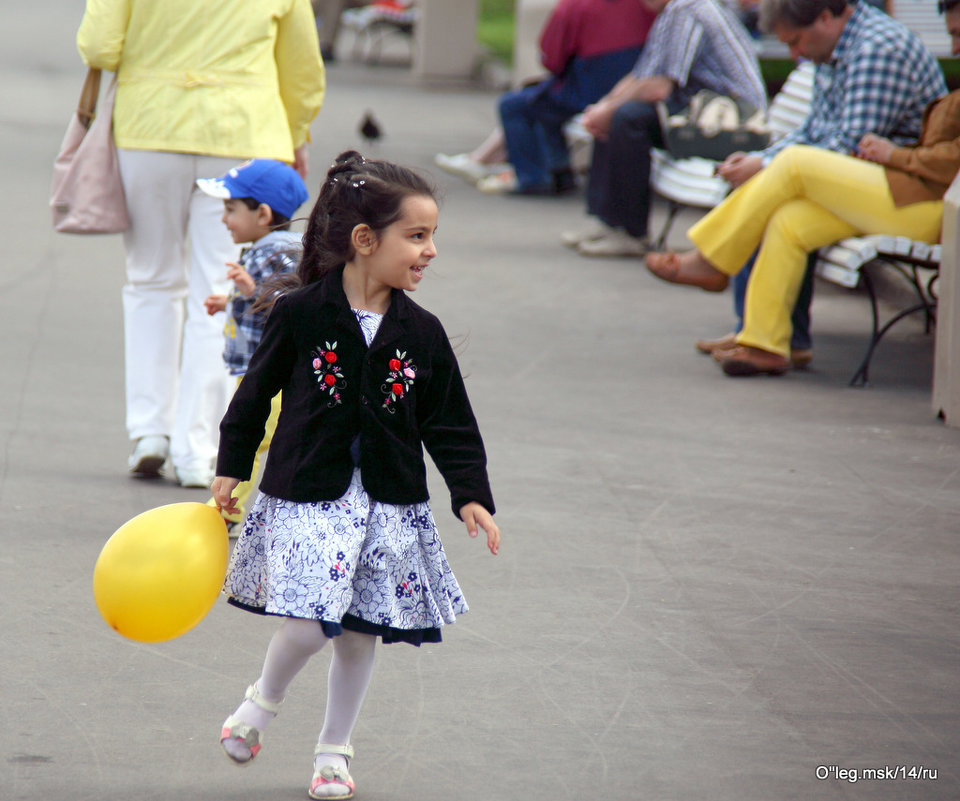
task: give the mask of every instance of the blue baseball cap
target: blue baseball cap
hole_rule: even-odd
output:
[[[219,178],[198,179],[196,183],[200,190],[211,196],[223,199],[240,198],[251,198],[258,202],[268,205],[271,209],[288,218],[292,218],[296,210],[308,199],[308,191],[299,174],[289,165],[279,161],[263,159],[253,159],[233,168]]]

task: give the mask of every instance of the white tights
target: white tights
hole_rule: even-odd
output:
[[[318,743],[347,745],[372,675],[376,636],[345,630],[333,640],[333,652],[328,677],[327,701],[323,725]],[[318,621],[287,618],[282,624],[269,643],[261,675],[257,681],[257,689],[268,701],[277,702],[282,700],[289,684],[311,657],[322,649],[328,640]],[[234,714],[244,722],[263,731],[274,715],[246,699]],[[223,747],[241,762],[249,758],[249,750],[240,740],[227,740]],[[335,755],[317,755],[317,769],[325,764],[346,767],[346,758]]]

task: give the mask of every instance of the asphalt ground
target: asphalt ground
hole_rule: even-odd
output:
[[[429,476],[445,546],[471,607],[438,646],[380,648],[376,672],[354,736],[357,799],[556,801],[561,799],[760,801],[800,799],[955,799],[960,797],[959,432],[942,426],[930,409],[931,339],[914,323],[894,330],[875,358],[870,389],[848,389],[870,319],[864,296],[824,285],[816,291],[814,367],[776,379],[729,379],[692,348],[693,339],[729,330],[729,299],[659,283],[635,260],[586,261],[558,244],[558,233],[582,220],[582,196],[544,199],[489,197],[431,167],[434,153],[469,150],[495,123],[495,93],[477,86],[423,87],[402,66],[368,66],[345,59],[330,67],[328,101],[313,127],[311,194],[334,154],[349,147],[432,171],[444,191],[436,261],[417,295],[459,341],[461,363],[488,448],[503,545],[495,559],[453,519],[437,472]],[[239,771],[218,752],[218,728],[256,675],[275,623],[219,603],[198,627],[168,644],[142,645],[119,637],[100,620],[91,593],[92,568],[107,537],[128,518],[161,504],[207,497],[168,480],[140,481],[126,475],[120,300],[123,266],[121,238],[56,235],[46,207],[50,168],[84,75],[72,42],[83,4],[41,0],[3,11],[0,44],[3,258],[0,274],[0,582],[5,598],[0,645],[0,798],[4,801],[248,800],[304,798],[323,707],[327,653],[322,653],[299,675],[255,765]],[[365,111],[374,111],[386,136],[369,148],[356,132]]]

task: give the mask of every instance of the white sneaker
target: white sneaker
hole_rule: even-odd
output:
[[[508,194],[514,192],[518,188],[518,184],[515,172],[511,169],[507,169],[495,174],[490,175],[478,181],[476,185],[478,190],[487,194]]]
[[[128,466],[131,473],[142,476],[159,476],[162,466],[168,457],[169,449],[169,442],[166,436],[146,436],[138,439],[133,452],[128,459]]]
[[[595,257],[643,257],[649,252],[650,246],[647,240],[631,236],[622,229],[615,229],[601,237],[581,242],[576,249],[581,255]]]
[[[590,223],[584,227],[579,229],[567,231],[562,233],[560,238],[563,245],[576,249],[581,243],[597,239],[615,231],[597,218],[591,218]]]
[[[482,179],[490,175],[503,170],[506,165],[500,164],[484,164],[472,159],[468,153],[462,153],[454,155],[437,154],[434,159],[436,165],[445,171],[469,182],[475,184]]]
[[[177,480],[181,487],[186,488],[192,488],[209,489],[213,481],[214,475],[212,470],[201,468],[194,469],[178,469],[175,471]]]

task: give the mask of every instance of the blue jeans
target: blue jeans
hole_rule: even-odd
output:
[[[539,190],[550,191],[553,187],[553,173],[569,167],[569,154],[563,128],[564,124],[580,111],[556,100],[542,83],[503,94],[499,101],[499,111],[506,142],[509,159],[515,170],[519,187],[526,190]]]
[[[813,269],[816,259],[812,255],[808,260],[806,273],[791,318],[792,328],[791,349],[809,349],[813,346],[810,330],[810,309],[813,291]],[[734,314],[737,320],[736,331],[740,331],[743,324],[745,297],[749,279],[756,257],[756,251],[744,266],[742,270],[734,276],[732,283]]]

